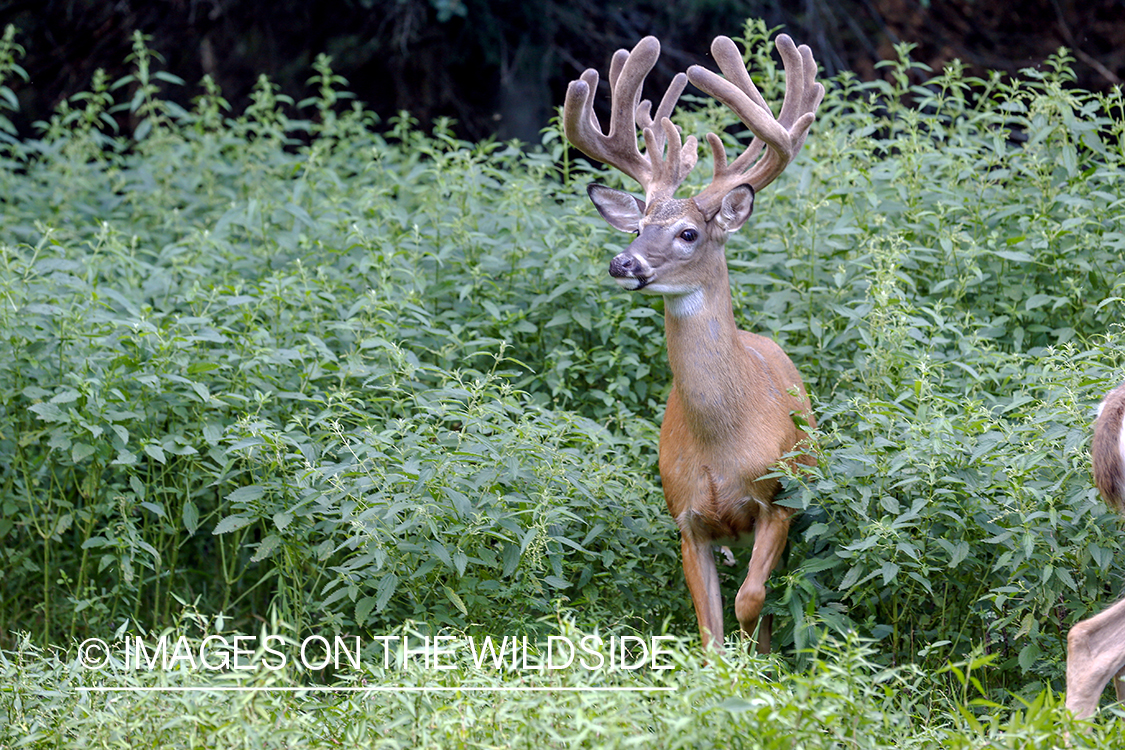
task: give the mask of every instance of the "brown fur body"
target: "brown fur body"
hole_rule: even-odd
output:
[[[740,330],[736,341],[761,367],[740,380],[733,380],[727,392],[735,398],[725,403],[715,396],[725,391],[698,389],[693,399],[685,394],[701,381],[685,365],[678,368],[683,375],[674,375],[660,438],[660,471],[668,508],[682,530],[695,535],[705,534],[718,543],[736,544],[754,531],[756,518],[762,513],[780,513],[771,503],[781,486],[777,479],[760,478],[771,471],[782,456],[790,452],[805,435],[798,430],[789,412],[798,412],[815,427],[802,382],[790,360],[772,340]],[[804,454],[797,461],[811,465],[816,461]],[[791,396],[789,389],[797,390],[798,397]]]
[[[747,635],[754,631],[765,599],[765,582],[783,553],[793,510],[772,504],[781,484],[776,478],[763,478],[807,436],[797,428],[790,412],[800,412],[811,427],[816,425],[802,381],[791,361],[776,343],[762,336],[736,329],[723,250],[721,243],[714,252],[716,264],[722,263],[704,288],[705,302],[703,311],[685,319],[666,313],[666,336],[673,381],[660,434],[659,465],[667,507],[680,529],[685,573],[691,591],[704,643],[721,646],[724,627],[713,545],[739,546],[756,537],[751,563],[735,604],[736,616]],[[759,651],[769,650],[770,623],[763,621],[758,638]],[[804,453],[798,460],[811,465],[816,461]]]
[[[1125,416],[1125,384],[1110,392],[1103,402],[1096,421],[1091,451],[1095,483],[1106,503],[1115,510],[1125,513],[1125,467],[1120,444],[1123,420]]]
[[[746,634],[759,630],[758,649],[769,650],[770,623],[757,626],[765,595],[765,583],[783,552],[793,511],[772,503],[781,485],[776,478],[765,478],[785,455],[794,451],[805,436],[791,415],[799,412],[810,426],[815,426],[805,389],[794,365],[777,344],[762,336],[738,330],[734,320],[724,247],[729,232],[739,229],[752,212],[753,192],[748,188],[732,191],[713,216],[707,217],[693,201],[668,199],[647,207],[626,194],[596,186],[590,192],[602,215],[617,228],[638,233],[637,239],[611,262],[610,272],[625,288],[665,295],[665,334],[673,382],[661,431],[658,462],[667,506],[680,529],[684,571],[705,645],[721,647],[724,627],[719,582],[712,547],[744,544],[753,537],[752,559],[735,603],[736,616]],[[795,460],[812,465],[815,459],[803,453]]]

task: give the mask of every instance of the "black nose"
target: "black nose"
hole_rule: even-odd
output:
[[[634,257],[623,253],[615,257],[611,262],[609,269],[610,275],[615,278],[621,278],[634,276],[637,266],[637,262]]]

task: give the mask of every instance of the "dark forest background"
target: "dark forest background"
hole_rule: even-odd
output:
[[[611,52],[647,34],[657,34],[664,46],[657,81],[702,59],[714,34],[738,35],[745,17],[756,16],[811,45],[827,75],[850,69],[865,79],[879,74],[875,62],[894,57],[894,43],[916,43],[912,58],[938,69],[949,59],[960,58],[976,73],[991,69],[1013,72],[1039,62],[1063,45],[1073,50],[1079,85],[1096,91],[1117,84],[1125,74],[1125,0],[1025,0],[1020,3],[968,0],[647,0],[622,4],[598,0],[123,0],[0,0],[0,23],[17,25],[29,82],[11,81],[20,100],[19,131],[31,136],[33,121],[46,118],[63,98],[88,89],[95,70],[104,67],[113,81],[125,74],[133,31],[148,33],[167,70],[190,84],[166,95],[190,100],[205,73],[218,82],[235,112],[242,110],[258,76],[265,73],[296,101],[306,96],[314,56],[326,52],[359,100],[383,118],[407,109],[426,124],[438,116],[455,117],[460,134],[473,140],[492,135],[533,140],[561,100],[567,82],[588,66],[605,69]]]

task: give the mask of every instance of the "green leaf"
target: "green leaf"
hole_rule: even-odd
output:
[[[161,446],[154,443],[148,443],[141,447],[142,449],[149,457],[162,464],[166,463],[166,456]]]
[[[75,443],[71,448],[72,459],[75,463],[79,463],[88,458],[96,452],[96,448],[94,446],[83,443]]]
[[[742,698],[733,696],[725,699],[716,705],[716,707],[736,714],[748,711],[753,710],[754,704]]]
[[[382,612],[397,588],[398,578],[394,573],[388,573],[381,577],[376,587],[376,596],[375,607],[377,612]]]
[[[223,428],[220,424],[211,423],[204,426],[202,432],[204,438],[207,443],[212,446],[217,446],[222,438],[223,432]]]
[[[251,562],[257,562],[267,558],[277,549],[281,542],[281,538],[275,534],[268,534],[260,543],[255,553],[251,558]]]
[[[182,510],[182,521],[186,530],[188,531],[189,535],[194,535],[199,525],[199,513],[197,508],[193,501],[189,498],[184,503]]]
[[[67,417],[58,406],[52,403],[43,402],[34,404],[29,407],[29,411],[36,414],[42,420],[50,423],[67,421]]]
[[[255,521],[253,517],[247,514],[237,514],[227,516],[219,521],[212,533],[215,535],[220,535],[232,532],[240,529]]]
[[[264,487],[257,484],[252,484],[237,488],[226,496],[226,500],[231,503],[239,503],[246,504],[258,499],[264,494]]]
[[[460,596],[452,589],[448,586],[443,586],[444,593],[451,603],[465,616],[469,616],[468,610]]]
[[[163,518],[165,517],[165,511],[162,504],[145,501],[140,503],[139,506],[148,510],[158,517]]]
[[[359,599],[356,603],[354,613],[355,622],[358,627],[365,627],[372,611],[377,605],[377,598],[373,596],[366,596]]]

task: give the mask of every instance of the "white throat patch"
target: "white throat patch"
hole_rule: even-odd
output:
[[[702,310],[704,306],[704,297],[702,288],[683,294],[665,294],[665,309],[668,314],[678,318],[684,318],[693,316]]]

